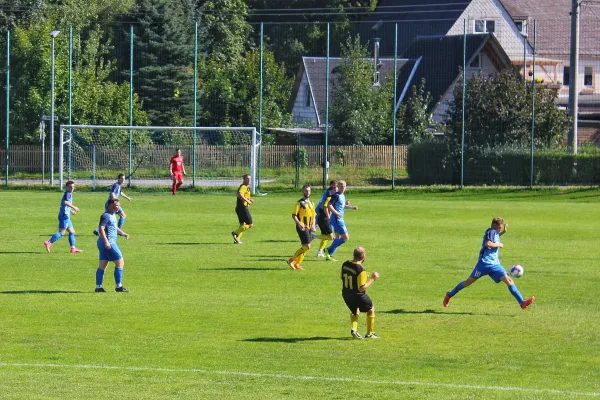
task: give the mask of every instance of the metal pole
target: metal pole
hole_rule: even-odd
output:
[[[7,50],[6,73],[6,129],[5,164],[5,184],[8,185],[9,169],[9,161],[10,127],[9,121],[10,115],[10,31],[7,31]]]
[[[73,73],[72,69],[73,61],[73,46],[72,25],[69,28],[69,89],[68,120],[69,125],[73,124],[72,123],[72,79]],[[69,130],[69,135],[71,140],[69,140],[68,155],[68,179],[71,180],[72,160],[72,130]]]
[[[395,170],[396,148],[396,131],[397,127],[396,125],[397,111],[395,106],[397,97],[397,68],[398,46],[398,25],[396,22],[395,27],[395,34],[394,57],[394,92],[392,108],[393,112],[392,114],[393,122],[393,136],[392,159],[392,189],[395,189]]]
[[[523,36],[523,73],[524,83],[524,87],[527,88],[527,81],[526,77],[527,71],[526,65],[527,63],[526,46],[527,42],[527,38],[524,34]]]
[[[197,125],[197,91],[198,69],[198,23],[196,20],[195,25],[194,52],[194,92],[193,90],[194,102],[193,110],[194,116],[194,127],[198,126]],[[195,129],[193,132],[193,169],[192,186],[195,187],[195,183],[197,163],[197,132]]]
[[[54,103],[55,97],[54,93],[55,65],[55,37],[58,35],[59,31],[54,31],[50,33],[51,37],[51,90],[50,131],[50,185],[52,186],[54,183]]]
[[[42,120],[39,125],[40,137],[42,153],[42,178],[41,183],[44,184],[45,176],[45,125],[43,120]]]
[[[133,35],[133,24],[130,27],[130,88],[129,111],[129,126],[133,126],[133,48],[134,44]],[[131,185],[132,163],[132,146],[133,132],[130,128],[129,133],[129,164],[128,183],[128,187],[132,186]]]
[[[259,86],[259,119],[258,123],[259,127],[259,133],[261,141],[260,141],[258,149],[258,161],[257,182],[256,186],[257,188],[257,192],[261,193],[260,192],[261,166],[262,162],[262,136],[263,132],[262,128],[263,118],[263,84],[264,62],[263,58],[264,40],[264,24],[265,23],[261,22],[260,27],[260,63]]]
[[[295,189],[298,189],[299,185],[300,173],[300,136],[298,132],[296,134],[296,174],[295,185]]]
[[[96,146],[94,143],[92,146],[92,163],[93,183],[93,188],[95,191],[96,187],[96,182],[97,178],[96,169]]]
[[[572,118],[572,127],[568,135],[568,145],[575,155],[577,154],[578,140],[578,80],[579,58],[579,40],[580,0],[572,0],[571,25],[570,67],[569,81],[569,112]]]
[[[534,37],[533,50],[532,73],[532,113],[531,136],[531,145],[530,156],[531,160],[530,171],[530,187],[533,187],[534,183],[534,143],[535,121],[535,99],[536,89],[535,72],[536,50],[536,22],[534,19],[533,33]]]
[[[323,190],[327,187],[329,163],[328,160],[328,134],[329,122],[328,124],[329,116],[329,86],[330,64],[330,25],[331,24],[327,23],[327,33],[326,56],[326,93],[325,126],[324,154],[323,165]]]
[[[463,57],[462,80],[462,109],[461,144],[461,172],[460,185],[461,189],[464,188],[464,163],[465,141],[465,118],[466,96],[466,55],[467,43],[466,26],[467,24],[466,19],[463,22]]]

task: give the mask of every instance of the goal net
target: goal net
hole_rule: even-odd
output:
[[[173,127],[139,126],[71,125],[61,125],[60,129],[59,176],[61,189],[66,179],[74,180],[79,184],[86,184],[95,187],[110,186],[121,172],[125,175],[128,186],[170,186],[171,180],[169,169],[169,161],[178,148],[182,151],[186,173],[185,183],[195,186],[238,186],[244,174],[251,174],[251,192],[256,193],[257,155],[260,138],[254,127]]]

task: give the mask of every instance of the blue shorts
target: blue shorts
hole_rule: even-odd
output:
[[[70,218],[66,218],[68,219],[59,219],[58,228],[59,231],[66,230],[70,228],[73,228],[73,226],[72,222]]]
[[[337,234],[343,235],[348,233],[345,223],[343,219],[333,218],[331,218],[330,222],[334,232]]]
[[[488,275],[497,283],[499,283],[503,277],[507,274],[504,268],[499,264],[490,264],[478,263],[475,267],[470,276],[471,277],[477,279],[483,276]]]
[[[117,261],[123,258],[123,257],[117,244],[115,243],[111,243],[111,249],[106,249],[103,240],[98,240],[97,245],[99,252],[99,260]]]

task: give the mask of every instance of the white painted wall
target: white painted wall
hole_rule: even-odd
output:
[[[292,113],[293,118],[292,121],[299,124],[303,123],[312,122],[317,123],[317,117],[312,99],[311,98],[310,106],[306,106],[306,99],[308,87],[308,80],[306,72],[304,72],[303,76],[298,92],[297,96],[294,102]]]

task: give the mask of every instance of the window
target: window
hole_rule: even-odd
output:
[[[590,67],[586,66],[584,70],[584,85],[586,88],[590,88],[594,86],[594,78],[593,67]]]
[[[470,68],[481,68],[481,54],[477,54],[473,59],[469,65]]]
[[[480,19],[482,20],[474,20],[474,33],[491,33],[495,32],[495,22],[496,21],[492,20]]]
[[[307,85],[305,85],[305,95],[306,93],[305,100],[305,107],[310,107],[311,105],[311,94],[310,87],[307,83]]]
[[[521,21],[515,21],[515,24],[520,33],[524,36],[527,36],[527,21],[523,20],[519,20]]]
[[[563,75],[563,86],[569,86],[570,84],[570,67],[568,66],[564,66]]]

